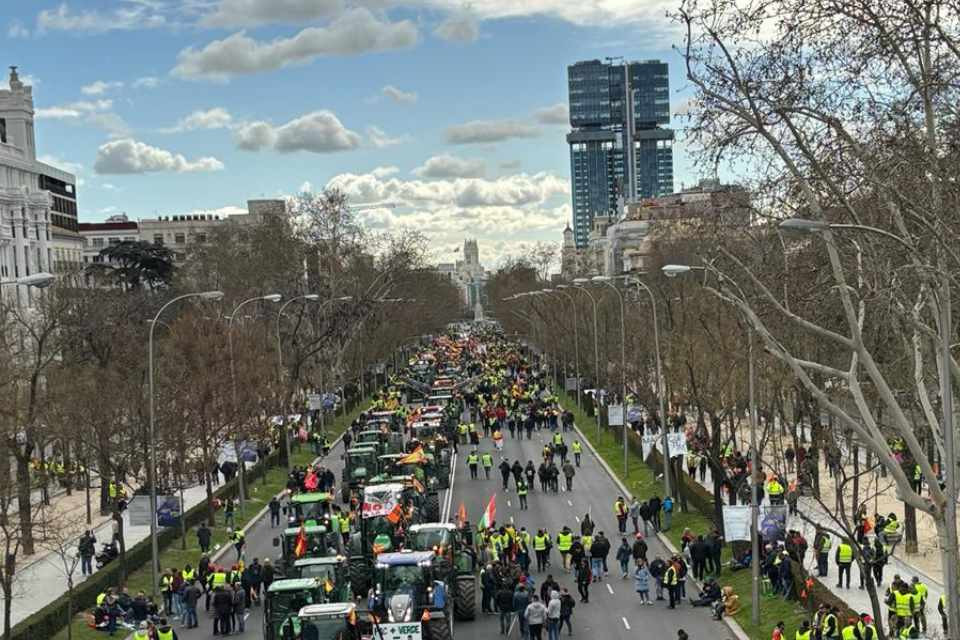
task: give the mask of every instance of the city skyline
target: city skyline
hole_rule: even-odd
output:
[[[663,12],[670,3],[647,3],[642,9],[614,0],[576,11],[563,2],[540,1],[522,9],[491,1],[469,11],[442,1],[398,3],[385,11],[365,2],[333,9],[331,3],[287,2],[284,11],[264,12],[265,0],[220,0],[216,2],[42,2],[14,8],[6,23],[6,65],[19,65],[21,77],[34,88],[39,160],[77,174],[79,220],[92,223],[124,211],[133,219],[180,213],[236,213],[247,199],[292,195],[302,188],[342,187],[355,203],[395,200],[401,207],[363,211],[365,222],[382,231],[406,225],[421,229],[440,247],[468,233],[482,241],[491,265],[537,241],[553,242],[571,217],[566,67],[579,60],[619,55],[632,59],[678,60],[669,47],[677,38]],[[696,179],[678,156],[677,182]],[[682,90],[669,94],[672,110],[685,103]],[[682,87],[675,64],[670,65],[671,87]]]

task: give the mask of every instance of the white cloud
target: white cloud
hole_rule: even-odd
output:
[[[569,123],[569,113],[568,106],[564,103],[558,103],[551,106],[539,109],[534,112],[534,116],[539,123],[549,125],[564,125]]]
[[[299,188],[298,193],[312,193],[313,189],[312,185],[310,181],[304,181]]]
[[[299,151],[308,151],[316,153],[325,153],[350,150],[357,148],[361,141],[360,135],[346,128],[333,112],[324,110],[306,114],[276,128],[270,123],[261,121],[244,124],[235,131],[235,140],[239,149],[250,151],[257,151],[271,149],[284,153]]]
[[[387,166],[376,167],[371,173],[374,177],[379,178],[383,178],[399,173],[399,168],[391,165]]]
[[[510,120],[500,120],[498,121],[473,121],[447,128],[445,134],[447,142],[453,144],[469,144],[498,142],[514,138],[531,138],[539,135],[539,130],[533,125],[522,122]]]
[[[686,117],[691,115],[696,110],[700,108],[699,102],[692,96],[681,101],[674,109],[673,116]]]
[[[250,74],[274,70],[296,63],[305,63],[321,56],[351,55],[408,48],[417,44],[418,34],[416,25],[408,20],[396,22],[383,21],[365,8],[356,8],[345,12],[326,26],[305,28],[291,38],[278,38],[268,42],[255,40],[242,31],[221,40],[213,41],[201,49],[188,48],[178,53],[178,62],[172,73],[180,77],[222,80],[236,74]]]
[[[102,113],[91,113],[84,119],[87,123],[100,129],[108,133],[111,137],[118,138],[127,136],[132,132],[129,126],[117,113],[108,112]]]
[[[415,176],[423,178],[474,178],[483,176],[485,169],[485,163],[478,159],[467,159],[447,154],[441,154],[430,158],[421,166],[411,171]]]
[[[101,99],[94,101],[79,101],[57,106],[35,109],[35,118],[63,119],[70,118],[79,118],[85,114],[101,111],[107,111],[111,109],[113,105],[113,101],[109,99]]]
[[[392,137],[377,126],[368,126],[366,130],[367,136],[373,146],[377,148],[384,148],[405,143],[410,141],[409,136],[404,136]]]
[[[211,27],[249,27],[261,25],[282,23],[299,24],[310,21],[330,18],[340,13],[344,6],[343,0],[220,0],[214,11],[201,18],[200,25]]]
[[[180,173],[218,171],[224,168],[223,163],[212,157],[203,157],[193,160],[187,160],[184,156],[128,138],[105,143],[99,147],[94,167],[95,172],[102,175],[109,174],[142,174],[150,172],[175,172]]]
[[[412,104],[416,103],[418,99],[418,95],[416,92],[408,91],[404,91],[392,85],[385,85],[381,91],[382,94],[387,97],[398,103],[407,104]]]
[[[119,81],[109,82],[98,80],[90,84],[83,86],[80,91],[85,95],[92,96],[101,95],[109,91],[110,91],[124,87],[124,83]]]
[[[453,13],[449,16],[434,29],[433,33],[437,36],[445,40],[455,42],[475,42],[479,37],[479,26],[477,18],[470,10],[462,10]]]
[[[19,20],[15,20],[9,24],[7,33],[8,37],[13,39],[22,38],[28,38],[30,35],[30,30],[26,27]]]
[[[35,117],[39,119],[52,119],[93,126],[106,132],[112,137],[124,137],[130,134],[130,127],[120,116],[112,112],[113,101],[109,99],[99,99],[88,101],[79,101],[48,107],[39,108],[35,110]]]
[[[197,110],[180,120],[174,127],[160,130],[165,133],[173,133],[197,130],[201,129],[205,130],[229,128],[233,125],[233,119],[231,114],[225,109],[221,107],[216,107],[206,110]]]
[[[137,79],[131,84],[135,88],[142,88],[151,89],[156,88],[159,84],[158,78],[150,76],[146,76]]]
[[[516,17],[539,16],[554,17],[578,25],[609,27],[612,24],[648,23],[652,25],[670,26],[665,19],[666,11],[676,9],[675,0],[595,0],[580,2],[572,0],[484,0],[482,2],[472,3],[469,10],[482,20]],[[463,0],[424,0],[425,4],[434,8],[450,11],[455,14],[463,10]]]
[[[108,13],[104,13],[94,10],[73,11],[65,1],[54,10],[42,10],[37,17],[37,32],[42,33],[49,31],[62,31],[94,34],[120,30],[146,29],[162,27],[168,24],[167,19],[157,10],[163,6],[156,3],[140,1],[136,2],[126,2],[123,6]]]

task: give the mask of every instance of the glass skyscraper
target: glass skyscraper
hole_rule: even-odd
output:
[[[571,131],[566,138],[570,147],[574,238],[578,249],[586,246],[593,218],[614,212],[621,196],[627,201],[673,193],[672,129],[661,127],[670,123],[669,89],[667,64],[659,61],[632,62],[621,64],[591,60],[576,63],[568,67],[569,107]]]

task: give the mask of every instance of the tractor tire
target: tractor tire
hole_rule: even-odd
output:
[[[427,494],[425,506],[425,514],[426,522],[440,522],[440,499],[438,493]]]
[[[453,621],[449,618],[430,620],[426,626],[428,631],[427,638],[430,640],[453,640]]]
[[[456,578],[457,589],[454,601],[454,608],[455,616],[458,621],[471,621],[475,619],[476,615],[477,587],[477,578],[472,575],[461,575]]]
[[[354,597],[361,597],[365,598],[368,594],[371,575],[371,571],[366,560],[357,558],[350,561],[349,566],[349,576]]]

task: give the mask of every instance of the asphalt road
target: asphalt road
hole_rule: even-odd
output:
[[[515,491],[502,492],[500,474],[495,468],[488,480],[470,480],[465,460],[465,447],[460,448],[451,497],[442,496],[449,504],[449,514],[454,517],[461,502],[465,505],[470,523],[477,523],[491,495],[496,492],[497,522],[513,521],[517,527],[524,526],[532,533],[545,526],[553,536],[565,525],[579,532],[579,519],[587,512],[611,541],[613,549],[608,560],[611,575],[602,582],[592,585],[589,604],[577,602],[572,621],[575,637],[591,637],[604,640],[674,640],[682,627],[692,640],[733,638],[726,626],[711,619],[707,608],[692,608],[688,603],[671,612],[663,601],[649,607],[640,605],[634,591],[632,578],[621,580],[614,554],[620,540],[612,507],[619,490],[586,446],[570,493],[542,494],[538,486],[528,495],[529,509],[521,512]],[[268,515],[255,524],[247,534],[246,560],[278,556],[271,540],[280,530],[270,528]],[[456,623],[455,630],[457,640],[486,640],[498,636],[499,624],[497,615],[479,615],[476,621]],[[543,441],[550,433],[534,432],[532,440],[515,440],[506,435],[503,455],[511,461],[519,458],[524,465],[529,459],[539,462]],[[202,611],[202,600],[198,629],[186,629],[177,624],[175,628],[181,640],[198,640],[212,637],[212,616]],[[262,638],[262,609],[254,607],[248,611],[244,638]],[[573,575],[563,574],[558,551],[554,549],[551,560],[555,579],[577,597]],[[342,445],[338,443],[327,458],[326,462],[340,478]],[[667,550],[651,536],[648,558],[667,555]],[[514,623],[510,638],[520,638],[518,626]],[[491,440],[484,440],[480,450],[493,449]],[[224,558],[223,565],[233,562],[232,548]],[[538,588],[546,574],[534,573]],[[688,596],[695,595],[692,583],[688,582]],[[573,432],[565,435],[568,444],[572,442]]]

